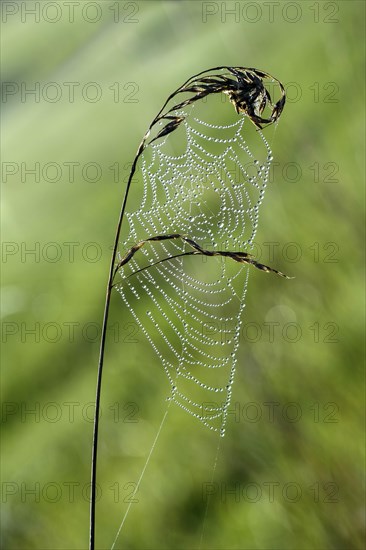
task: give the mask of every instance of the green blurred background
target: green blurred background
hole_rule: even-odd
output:
[[[362,549],[364,526],[364,477],[363,302],[364,94],[364,2],[145,2],[129,2],[39,3],[39,16],[30,14],[35,2],[2,2],[3,139],[2,144],[2,236],[3,240],[2,319],[3,378],[2,547],[8,549],[84,549],[88,540],[88,490],[98,342],[110,255],[118,213],[129,169],[142,135],[169,93],[195,73],[219,65],[255,67],[270,72],[287,85],[288,102],[275,134],[269,133],[276,163],[262,208],[257,238],[261,259],[296,277],[292,282],[251,271],[232,407],[225,438],[221,442],[215,476],[210,486],[219,438],[172,406],[116,548],[329,549]],[[97,509],[97,548],[110,548],[165,411],[168,386],[160,363],[132,325],[117,294],[113,296],[104,380],[98,477],[100,493]],[[39,163],[39,176],[26,171]],[[207,509],[207,492],[213,493]]]

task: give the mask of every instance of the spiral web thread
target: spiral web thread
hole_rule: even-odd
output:
[[[228,408],[230,403],[236,367],[242,316],[248,280],[248,266],[238,265],[229,259],[194,257],[164,259],[186,252],[189,248],[183,240],[175,238],[161,242],[147,243],[119,272],[122,278],[116,287],[139,327],[160,359],[170,385],[170,400],[211,429],[224,435]],[[188,117],[187,110],[176,110],[175,115],[184,117],[184,121],[174,133],[181,146],[178,154],[170,145],[172,134],[151,143],[143,153],[140,162],[143,190],[137,201],[141,205],[126,213],[130,231],[120,247],[120,257],[135,243],[153,236],[178,233],[187,236],[208,249],[250,251],[257,229],[259,207],[263,199],[272,158],[271,149],[261,130],[253,131],[261,153],[252,153],[245,138],[247,127],[252,124],[244,114],[239,114],[233,123],[226,125],[212,124],[194,116],[196,105],[190,105]]]

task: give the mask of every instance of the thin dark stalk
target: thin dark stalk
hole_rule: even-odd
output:
[[[106,295],[101,336],[99,359],[97,377],[94,421],[92,447],[91,478],[90,515],[90,526],[89,549],[94,550],[95,546],[96,505],[97,458],[100,406],[102,379],[107,326],[109,314],[111,293],[113,286],[113,280],[116,272],[115,267],[119,239],[125,210],[131,182],[135,172],[138,159],[142,152],[144,147],[145,137],[141,143],[131,169],[118,221],[111,260]]]
[[[150,132],[151,127],[155,124],[164,108],[167,103],[166,102],[149,127],[139,147],[132,165],[123,200],[119,216],[112,253],[107,286],[104,313],[102,326],[96,388],[95,408],[93,428],[91,474],[90,518],[89,527],[89,550],[95,550],[96,503],[97,463],[98,441],[100,404],[105,346],[110,304],[111,293],[113,286],[113,281],[117,271],[116,266],[116,259],[120,234],[129,192],[132,180],[136,170],[137,162],[145,147],[145,144]]]

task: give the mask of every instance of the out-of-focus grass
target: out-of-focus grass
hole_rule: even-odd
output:
[[[271,140],[276,163],[262,208],[257,240],[263,259],[297,277],[289,282],[252,272],[250,276],[241,346],[227,435],[222,442],[213,486],[209,486],[218,440],[181,411],[171,410],[120,541],[120,548],[198,548],[205,513],[207,489],[213,492],[207,514],[202,548],[362,548],[363,422],[362,360],[363,346],[362,283],[364,147],[362,41],[363,2],[316,3],[320,20],[316,23],[309,3],[298,3],[302,14],[297,23],[284,21],[282,2],[271,24],[263,7],[257,23],[228,15],[225,23],[219,11],[202,22],[203,2],[138,2],[134,24],[125,19],[132,8],[121,2],[121,20],[115,24],[109,2],[101,2],[102,16],[97,23],[88,23],[77,8],[73,24],[68,22],[66,5],[60,3],[63,17],[54,24],[13,15],[2,27],[3,81],[29,87],[56,82],[63,92],[58,102],[19,93],[7,97],[3,104],[3,163],[13,163],[20,171],[3,179],[2,203],[3,213],[3,500],[2,547],[7,548],[86,548],[88,523],[87,486],[89,479],[92,410],[98,349],[95,325],[100,326],[111,244],[126,178],[140,138],[167,95],[192,74],[216,65],[253,66],[269,71],[288,85],[289,100],[280,123]],[[117,295],[113,297],[104,383],[99,467],[98,546],[109,548],[166,408],[167,385],[161,365],[139,334],[136,343],[128,343],[127,316]],[[37,180],[21,171],[36,164],[57,163],[62,172],[58,179],[54,167]],[[103,92],[99,101],[87,101],[80,91],[89,82],[96,82]],[[93,183],[93,167],[86,177],[81,168],[92,161],[102,168],[100,178]],[[76,83],[74,101],[69,101],[67,82]],[[69,178],[69,167],[75,161],[75,178]],[[274,257],[270,259],[268,242],[274,243]],[[298,261],[291,261],[294,249],[299,252]],[[114,102],[116,85],[120,92],[119,101]],[[302,330],[296,342],[292,330]]]

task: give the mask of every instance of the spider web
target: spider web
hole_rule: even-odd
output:
[[[119,249],[119,259],[136,243],[158,235],[184,235],[210,250],[250,251],[257,230],[259,207],[263,199],[272,158],[271,149],[261,130],[255,129],[250,120],[244,113],[238,115],[229,104],[222,101],[223,93],[172,112],[183,120],[174,132],[151,141],[140,156],[134,186],[125,214],[129,227]],[[122,280],[115,285],[139,327],[160,359],[170,386],[168,399],[211,429],[224,435],[236,368],[242,316],[249,273],[247,265],[238,264],[228,258],[199,256],[173,257],[190,251],[184,239],[173,238],[168,240],[148,242],[119,270]],[[229,124],[219,124],[223,117]]]

